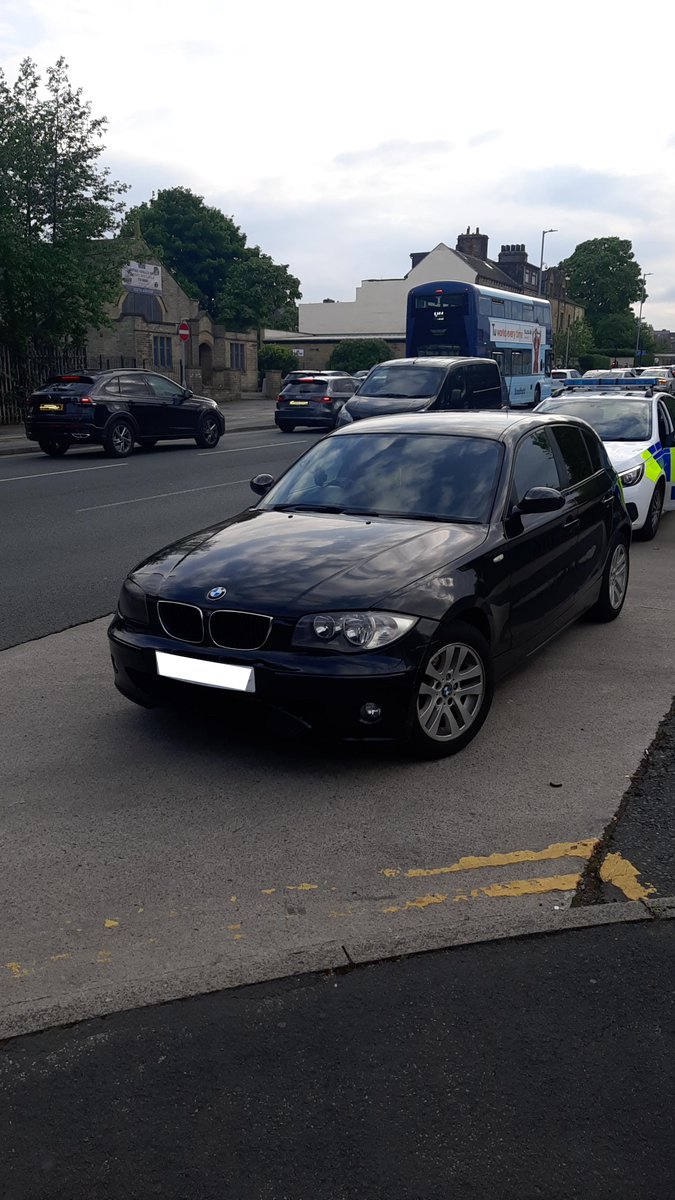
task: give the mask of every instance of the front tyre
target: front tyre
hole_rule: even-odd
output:
[[[658,530],[660,523],[663,509],[665,494],[665,487],[663,480],[659,480],[654,489],[644,525],[640,530],[636,530],[635,534],[635,538],[642,541],[649,541],[654,539]]]
[[[535,406],[540,403],[541,399],[541,388],[539,384],[536,384],[534,392],[534,404]]]
[[[117,418],[112,422],[104,439],[104,448],[107,455],[116,458],[126,458],[131,454],[134,446],[134,431],[130,423],[125,418]]]
[[[628,543],[622,535],[613,544],[609,553],[603,576],[600,594],[596,603],[590,611],[590,615],[595,619],[602,622],[611,622],[619,616],[626,598],[629,576],[629,558]]]
[[[410,735],[406,747],[416,757],[431,759],[448,756],[464,748],[478,733],[487,716],[492,702],[494,687],[494,675],[490,649],[486,639],[471,625],[455,622],[442,629],[434,645],[428,652],[413,691]]]
[[[221,436],[220,428],[216,417],[210,414],[205,414],[202,418],[200,423],[199,430],[195,439],[196,444],[201,450],[213,449],[217,446]]]
[[[38,444],[41,450],[46,454],[52,457],[61,457],[66,453],[70,445],[70,440],[66,438],[55,438],[53,439],[39,439]]]

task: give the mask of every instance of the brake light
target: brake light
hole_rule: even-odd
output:
[[[320,403],[329,404],[332,402],[332,398],[329,396],[323,396],[325,397],[321,397],[319,401]]]
[[[282,402],[283,398],[282,394],[279,394],[277,397],[276,401],[277,405],[278,405]]]
[[[80,397],[79,402],[82,405],[93,405],[93,400],[88,396]]]

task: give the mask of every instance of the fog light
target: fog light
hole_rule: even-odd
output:
[[[373,702],[367,702],[361,707],[360,714],[362,720],[371,723],[378,721],[382,715],[382,711],[379,705]]]

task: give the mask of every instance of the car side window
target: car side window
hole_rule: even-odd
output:
[[[122,396],[133,397],[148,397],[148,392],[143,377],[134,375],[119,375],[119,382],[120,392]]]
[[[438,409],[446,411],[453,411],[465,408],[467,399],[466,374],[464,367],[452,369],[446,378],[442,387],[438,403]]]
[[[120,392],[119,379],[117,375],[104,381],[100,386],[98,390],[98,394],[103,396],[112,397],[112,396],[119,397]]]
[[[588,451],[580,427],[571,426],[556,426],[551,432],[560,451],[567,477],[563,482],[563,490],[577,485],[587,479],[595,473],[592,467]]]
[[[355,390],[358,382],[349,377],[345,377],[339,380],[340,385],[338,389],[341,392],[353,393]]]
[[[546,429],[540,428],[523,438],[516,451],[509,507],[519,504],[531,488],[543,486],[560,489],[560,480],[552,446]]]
[[[658,428],[659,438],[664,446],[672,443],[672,427],[669,415],[663,404],[659,403],[657,408],[658,414]]]
[[[589,430],[583,430],[582,434],[591,463],[592,469],[594,474],[601,470],[605,469],[605,463],[602,452],[602,445],[599,439]]]
[[[152,394],[157,397],[163,399],[173,399],[180,393],[181,389],[179,385],[170,380],[158,375],[149,375],[145,377]]]
[[[467,369],[472,398],[479,404],[501,407],[501,385],[495,365],[489,363],[483,364],[471,364]]]

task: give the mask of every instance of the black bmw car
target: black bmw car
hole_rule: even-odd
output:
[[[251,488],[263,498],[240,515],[174,543],[139,565],[124,582],[109,633],[116,685],[125,696],[143,705],[215,703],[219,693],[237,694],[240,705],[268,704],[290,713],[308,726],[342,737],[392,738],[427,758],[459,751],[476,735],[490,710],[494,679],[589,609],[603,622],[618,617],[627,594],[631,527],[616,474],[597,435],[585,422],[571,418],[497,413],[412,415],[360,421],[317,442],[275,483],[270,476],[256,475]]]

